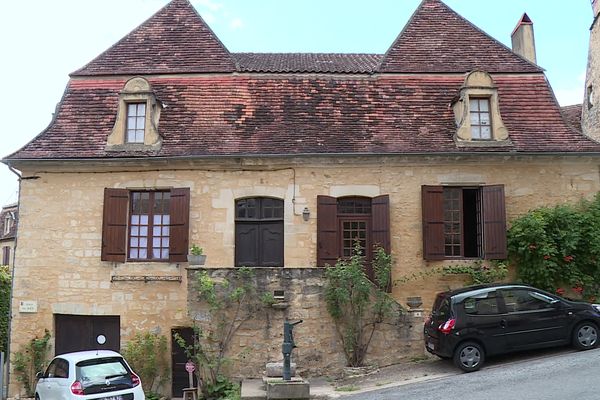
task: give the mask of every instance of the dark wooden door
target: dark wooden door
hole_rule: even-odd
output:
[[[107,350],[120,351],[120,316],[95,316],[77,315],[55,314],[55,355],[71,352],[96,349]],[[102,335],[105,340],[103,344],[99,343],[98,338]]]
[[[183,397],[183,389],[190,387],[189,382],[189,375],[185,368],[185,365],[188,360],[186,353],[176,341],[174,337],[176,333],[184,339],[188,345],[193,345],[193,337],[194,333],[192,328],[188,327],[181,328],[175,328],[171,330],[172,350],[172,398],[180,397],[179,398]],[[194,373],[193,379],[194,387],[197,387],[197,380]]]

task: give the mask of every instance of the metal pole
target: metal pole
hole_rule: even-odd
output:
[[[4,360],[5,354],[4,352],[0,352],[0,397],[2,400],[5,399],[4,377],[5,371],[5,365]]]

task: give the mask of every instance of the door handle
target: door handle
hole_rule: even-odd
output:
[[[501,328],[506,328],[506,326],[507,324],[505,319],[501,319],[500,324]]]

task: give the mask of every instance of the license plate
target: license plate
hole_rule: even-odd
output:
[[[112,396],[103,398],[100,400],[123,400],[123,396],[119,395],[115,396]]]
[[[435,346],[434,344],[429,342],[428,344],[427,342],[427,347],[432,350],[435,350]]]

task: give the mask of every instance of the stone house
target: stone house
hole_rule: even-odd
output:
[[[72,75],[51,125],[21,149],[2,161],[21,172],[19,245],[15,265],[11,352],[48,328],[52,334],[54,353],[90,348],[120,349],[137,331],[186,332],[197,311],[186,256],[191,243],[201,245],[208,256],[206,268],[223,274],[239,266],[255,267],[265,290],[277,290],[290,304],[286,310],[252,326],[235,339],[235,351],[251,351],[240,374],[250,375],[280,352],[282,318],[303,318],[305,323],[297,327],[298,362],[316,370],[330,370],[344,363],[322,301],[322,267],[350,254],[355,238],[365,250],[379,243],[395,257],[392,279],[460,262],[506,258],[506,223],[531,208],[590,197],[600,189],[598,172],[600,145],[567,124],[541,67],[535,64],[532,21],[524,14],[513,34],[515,53],[437,0],[424,0],[385,54],[356,54],[230,53],[187,0],[173,0],[131,33]],[[405,327],[377,336],[371,360],[385,364],[422,350],[419,337]],[[401,304],[410,296],[421,296],[429,307],[435,292],[458,282],[436,276],[393,286],[390,294]],[[182,379],[180,358],[172,357],[174,396]],[[12,378],[10,393],[20,390]]]
[[[3,207],[0,212],[0,244],[1,254],[0,265],[6,265],[11,266],[14,259],[14,252],[16,239],[18,220],[18,205],[16,204],[10,204]]]

